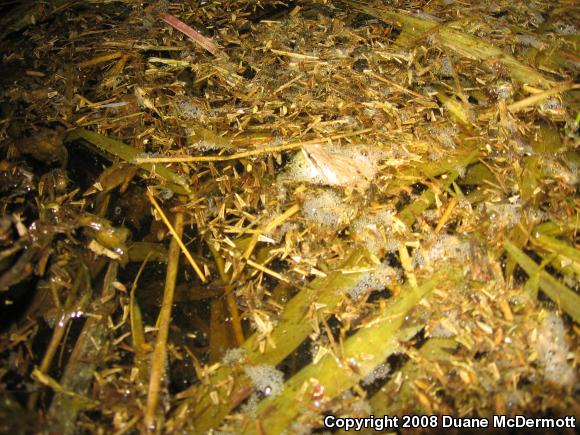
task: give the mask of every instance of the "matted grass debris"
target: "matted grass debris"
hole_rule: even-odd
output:
[[[580,87],[578,83],[580,7],[573,1],[490,2],[424,1],[226,1],[218,2],[53,1],[0,4],[2,70],[0,94],[0,312],[4,319],[0,334],[0,431],[75,433],[308,433],[324,430],[324,416],[439,415],[488,418],[496,414],[557,418],[578,414],[580,287],[578,167]]]

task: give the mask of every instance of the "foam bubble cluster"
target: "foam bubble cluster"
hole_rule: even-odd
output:
[[[396,218],[395,212],[383,209],[377,212],[365,213],[358,217],[353,223],[352,228],[357,239],[363,242],[368,250],[373,254],[378,255],[390,252],[394,252],[398,249],[399,239],[399,235],[405,232],[406,228],[403,222]]]
[[[267,365],[259,365],[255,366],[247,366],[243,368],[246,374],[251,380],[256,389],[266,396],[277,396],[283,391],[284,385],[284,374],[273,366]]]
[[[505,225],[510,228],[518,224],[521,218],[521,203],[517,201],[511,204],[507,203],[486,203],[486,208],[488,215],[493,223],[499,226]]]
[[[470,258],[471,250],[469,242],[452,235],[441,234],[433,242],[425,248],[415,250],[413,253],[413,266],[418,267],[431,266],[439,262],[453,260],[465,262],[467,258]]]
[[[306,194],[302,208],[303,216],[308,220],[323,226],[332,227],[337,227],[345,222],[348,218],[348,207],[342,201],[340,196],[332,190],[326,190]]]
[[[241,348],[235,348],[231,349],[228,349],[225,353],[222,359],[222,364],[226,366],[232,366],[239,363],[243,361],[245,357],[245,350]]]
[[[572,386],[576,381],[576,373],[573,367],[568,361],[569,348],[566,340],[565,333],[566,329],[562,320],[558,314],[551,312],[544,319],[538,332],[538,336],[535,345],[539,359],[544,369],[544,375],[546,379],[561,386]]]
[[[383,362],[373,369],[361,382],[363,386],[367,387],[371,385],[377,381],[385,379],[389,375],[391,368],[387,362]]]
[[[366,294],[367,292],[384,290],[386,286],[398,280],[399,276],[399,272],[385,263],[381,263],[373,272],[368,272],[363,274],[352,288],[348,290],[348,293],[353,300],[357,300]]]

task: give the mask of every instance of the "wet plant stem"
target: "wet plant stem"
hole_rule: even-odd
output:
[[[148,392],[144,421],[146,430],[152,432],[155,428],[156,412],[158,403],[162,377],[165,369],[168,333],[171,320],[171,312],[173,303],[175,287],[178,272],[180,249],[178,241],[182,236],[184,219],[182,213],[177,213],[175,217],[174,226],[175,234],[170,244],[168,255],[168,261],[165,285],[162,304],[158,319],[158,329],[156,341],[152,357],[151,369]]]

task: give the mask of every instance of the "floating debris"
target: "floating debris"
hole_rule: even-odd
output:
[[[17,0],[1,7],[0,144],[0,315],[0,432],[109,433],[324,433],[326,417],[379,418],[384,415],[450,416],[457,422],[494,416],[558,417],[578,414],[578,323],[580,319],[580,276],[578,174],[579,158],[578,9],[574,2],[459,2],[448,0],[419,2],[291,1],[164,2],[47,0],[41,4]]]

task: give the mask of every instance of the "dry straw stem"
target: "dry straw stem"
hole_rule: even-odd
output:
[[[179,242],[183,233],[183,214],[178,212],[175,216],[175,227],[171,226],[173,237],[170,244],[169,250],[165,285],[162,303],[158,319],[158,328],[156,340],[151,362],[151,371],[149,383],[147,401],[144,418],[145,428],[148,431],[155,430],[156,424],[156,416],[162,377],[164,375],[167,350],[167,342],[174,296],[175,286],[178,272],[180,248],[181,246]]]
[[[326,137],[323,137],[310,140],[297,142],[275,146],[263,147],[256,149],[230,155],[216,156],[186,156],[164,157],[142,157],[134,158],[133,161],[138,164],[164,163],[179,162],[211,162],[235,160],[248,157],[300,148],[304,145],[319,143],[365,134],[371,132],[373,128],[367,128],[356,131],[338,134]]]
[[[150,191],[147,191],[147,196],[149,200],[156,210],[165,224],[185,256],[191,265],[202,282],[206,283],[206,278],[189,251],[181,239],[181,236],[177,234],[176,230],[175,230],[169,221],[161,208]]]
[[[297,76],[280,86],[273,91],[272,94],[273,95],[277,94],[283,90],[287,88],[304,77],[304,74],[298,74]]]
[[[396,297],[384,308],[379,308],[373,316],[373,321],[350,337],[344,343],[340,359],[336,355],[328,354],[316,364],[311,364],[302,369],[285,383],[283,392],[278,396],[265,398],[258,406],[257,417],[262,427],[267,427],[269,433],[282,433],[312,401],[313,389],[319,385],[324,386],[324,399],[333,399],[344,391],[354,386],[397,349],[398,345],[397,335],[406,317],[419,302],[437,287],[443,285],[451,289],[463,279],[462,273],[451,268],[440,270],[416,288],[407,285],[400,294]],[[247,434],[257,433],[255,424],[249,423],[242,433]]]

